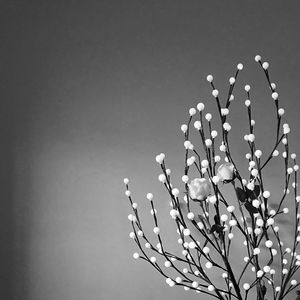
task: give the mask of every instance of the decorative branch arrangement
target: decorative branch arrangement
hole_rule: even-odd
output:
[[[192,290],[223,300],[255,298],[259,300],[270,299],[282,300],[300,284],[293,278],[300,265],[300,255],[295,252],[300,241],[299,210],[299,200],[297,179],[299,167],[296,163],[296,154],[290,154],[288,137],[290,130],[288,123],[282,124],[284,109],[279,107],[279,98],[275,84],[271,82],[268,69],[270,64],[261,61],[261,57],[257,55],[254,60],[259,63],[266,77],[276,109],[276,137],[272,148],[269,153],[263,153],[257,147],[254,134],[255,122],[252,118],[249,84],[245,86],[247,98],[245,102],[250,132],[243,137],[250,149],[246,156],[249,166],[247,179],[243,178],[240,170],[233,159],[229,141],[231,126],[228,122],[229,109],[234,99],[233,92],[238,73],[243,69],[243,64],[238,64],[235,76],[229,79],[229,90],[225,104],[221,104],[219,93],[214,84],[212,75],[207,75],[207,80],[211,85],[221,123],[220,133],[212,129],[212,115],[204,112],[205,105],[201,103],[190,109],[188,122],[180,127],[184,135],[185,159],[184,175],[181,177],[184,184],[184,196],[171,183],[171,172],[166,166],[165,155],[161,153],[155,157],[162,171],[158,178],[165,187],[171,199],[170,215],[174,221],[179,237],[178,242],[183,253],[175,254],[166,250],[158,223],[157,213],[151,192],[146,196],[150,203],[154,224],[153,230],[157,237],[157,246],[153,244],[144,232],[138,212],[137,203],[133,202],[129,188],[129,180],[125,177],[126,194],[134,212],[128,216],[133,231],[129,234],[139,248],[139,253],[134,253],[133,258],[147,261],[163,276],[170,287],[181,286],[186,290]],[[279,156],[281,146],[284,166],[284,189],[281,195],[271,193],[265,187],[263,170],[274,158]],[[292,238],[287,246],[283,244],[282,237],[283,233],[278,226],[278,220],[284,214],[292,226]],[[246,254],[238,270],[234,269],[234,259],[231,252],[234,242],[244,244],[237,246]],[[202,152],[194,146],[190,140],[190,132],[193,118],[198,118],[193,124],[200,137]],[[231,185],[236,198],[236,207],[224,194],[222,190],[226,185]],[[215,269],[214,273],[221,274],[219,282],[214,282],[208,269]],[[284,206],[288,198],[293,204],[293,212]],[[190,178],[191,170],[198,173],[198,178]],[[221,145],[216,145],[218,133],[221,138]]]

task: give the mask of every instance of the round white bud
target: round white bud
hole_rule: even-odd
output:
[[[212,82],[213,80],[213,76],[212,75],[208,75],[206,79],[207,79],[208,82]]]
[[[250,85],[245,85],[244,89],[245,89],[246,92],[249,92],[251,88]]]
[[[217,132],[216,130],[212,130],[211,133],[211,135],[212,139],[216,138],[218,133]]]
[[[188,126],[186,124],[182,124],[181,127],[181,131],[184,133],[186,133],[188,129]]]
[[[271,269],[270,266],[267,265],[263,267],[263,269],[265,273],[269,273]]]
[[[196,109],[194,108],[190,108],[189,111],[189,115],[192,116],[196,114]]]
[[[260,158],[262,155],[262,151],[260,150],[256,150],[255,152],[255,156],[258,158]]]
[[[177,188],[173,188],[172,191],[172,195],[176,197],[179,195],[179,190]]]
[[[233,239],[234,235],[233,233],[229,233],[228,236],[229,241],[230,240]]]
[[[256,63],[257,62],[261,61],[261,56],[260,55],[256,55],[255,58]]]
[[[208,261],[205,265],[207,269],[211,269],[213,265],[212,264],[212,263]]]
[[[266,191],[263,192],[263,197],[265,198],[269,198],[270,196],[270,192],[266,190]]]
[[[127,191],[126,189],[125,194],[128,198],[131,194],[132,193],[128,190]]]
[[[231,213],[235,210],[235,207],[232,205],[227,207],[227,211]]]
[[[246,100],[245,101],[245,106],[248,107],[251,105],[251,101],[248,99]]]
[[[294,286],[297,284],[297,281],[293,279],[292,281],[291,279],[291,285]]]
[[[212,92],[212,94],[215,98],[218,97],[219,93],[220,92],[216,89],[215,88]]]
[[[244,283],[243,286],[244,290],[247,290],[245,291],[249,290],[250,286],[248,283]]]
[[[126,185],[129,183],[129,179],[128,178],[124,178],[123,183],[124,181],[125,186]]]
[[[212,146],[212,142],[211,139],[207,139],[206,138],[205,143],[207,147],[211,147]]]
[[[208,287],[208,291],[212,292],[213,290],[214,292],[214,288],[215,289],[213,285],[209,285]]]
[[[278,113],[280,117],[281,116],[284,115],[285,111],[283,108],[279,108],[281,109],[278,109]]]
[[[221,115],[224,116],[228,115],[229,113],[229,109],[227,108],[221,108]]]
[[[234,78],[236,77],[230,77],[229,81],[230,85],[233,85],[234,84],[236,79]]]
[[[265,243],[265,245],[267,248],[271,248],[273,246],[273,242],[271,240],[267,240]]]
[[[205,248],[204,246],[202,250],[204,254],[208,254],[210,251],[209,247],[205,246]]]
[[[152,256],[150,259],[151,262],[154,263],[156,262],[156,257]]]
[[[264,62],[262,65],[263,69],[267,70],[269,66],[269,63],[268,62]]]
[[[133,254],[133,258],[136,259],[138,259],[140,256],[137,252]]]
[[[187,217],[189,220],[193,220],[194,218],[194,213],[193,212],[189,212],[187,215]]]
[[[264,272],[262,270],[258,270],[257,273],[257,278],[259,278],[263,276]]]
[[[242,70],[243,68],[243,64],[241,63],[240,62],[237,66],[238,71],[239,70]]]
[[[274,150],[272,154],[272,156],[276,157],[277,156],[279,155],[279,151],[278,150]]]
[[[153,231],[155,234],[159,234],[160,230],[159,227],[154,227]]]
[[[277,100],[279,95],[278,94],[277,92],[273,92],[272,95],[273,100]]]
[[[161,174],[158,176],[158,180],[163,183],[166,182],[166,176],[163,174]]]
[[[191,233],[189,229],[187,228],[186,227],[183,231],[184,236],[189,236]]]
[[[203,103],[198,103],[197,106],[198,111],[200,111],[204,110],[205,106]]]
[[[194,125],[195,129],[200,130],[202,126],[201,127],[201,122],[198,120],[194,122]]]
[[[150,202],[152,200],[154,196],[153,195],[152,193],[147,193],[146,197]]]
[[[209,113],[208,112],[205,116],[206,120],[209,121],[212,119],[212,115]]]
[[[253,255],[257,255],[260,254],[260,249],[258,248],[254,248],[253,251]]]
[[[252,205],[256,208],[258,208],[260,205],[260,201],[257,199],[255,199],[252,201]]]

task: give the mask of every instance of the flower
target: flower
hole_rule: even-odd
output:
[[[235,177],[234,169],[234,165],[231,163],[225,163],[221,165],[220,165],[217,172],[218,176],[220,179],[222,181],[226,183],[232,181]]]
[[[211,185],[208,181],[207,179],[203,178],[194,178],[189,185],[189,194],[192,200],[196,201],[199,200],[201,201],[206,199],[211,193]]]

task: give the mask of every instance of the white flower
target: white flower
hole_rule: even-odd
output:
[[[270,192],[266,190],[266,191],[263,192],[263,197],[265,198],[269,198],[270,196]]]
[[[245,290],[249,290],[250,286],[248,283],[244,283],[243,286],[243,287]]]
[[[255,135],[253,134],[249,134],[248,136],[248,140],[249,142],[253,142],[255,138]]]
[[[129,197],[131,193],[128,189],[127,191],[126,189],[125,194],[128,198]]]
[[[217,171],[217,174],[221,181],[226,182],[231,181],[233,180],[235,176],[234,171],[234,165],[231,163],[225,163],[221,165],[220,165]]]
[[[137,252],[133,254],[133,258],[136,259],[138,259],[140,257],[138,253]]]
[[[129,179],[128,178],[124,178],[123,183],[124,181],[125,186],[126,185],[129,183]]]
[[[189,194],[192,200],[199,200],[201,201],[206,199],[211,193],[211,185],[206,178],[194,178],[189,185]]]
[[[249,86],[251,85],[245,85],[244,89],[245,89],[246,92],[249,92],[251,87]]]
[[[231,85],[235,83],[235,78],[234,77],[230,77],[229,81],[230,85]]]

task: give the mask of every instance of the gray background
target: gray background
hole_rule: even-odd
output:
[[[183,153],[180,125],[186,120],[189,107],[197,104],[201,98],[213,112],[214,103],[205,76],[211,72],[221,93],[227,92],[229,76],[233,76],[237,62],[243,62],[245,68],[239,79],[232,116],[236,144],[233,150],[239,162],[247,149],[242,147],[242,136],[246,133],[243,85],[249,82],[253,87],[254,117],[259,125],[261,148],[268,150],[274,138],[274,108],[262,73],[252,59],[257,52],[270,62],[271,77],[278,85],[278,90],[291,127],[292,149],[299,153],[300,69],[299,32],[299,1],[97,1],[0,1],[0,24],[1,148],[1,165],[0,169],[2,193],[0,216],[0,291],[1,299],[45,300],[120,299],[198,299],[199,295],[167,287],[163,279],[145,263],[135,263],[131,258],[136,248],[127,236],[131,228],[126,217],[130,210],[123,192],[122,177],[131,177],[132,193],[142,209],[151,233],[151,220],[145,194],[149,191],[155,192],[167,234],[171,228],[166,195],[157,181],[159,169],[154,160],[156,153],[165,152],[176,183],[180,183]],[[270,189],[275,188],[278,173],[268,171]]]

